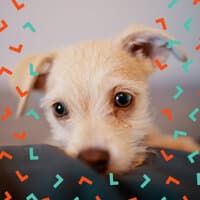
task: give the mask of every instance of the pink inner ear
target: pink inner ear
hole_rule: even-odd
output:
[[[184,51],[180,46],[177,47],[167,48],[168,42],[167,38],[161,37],[155,37],[157,36],[151,37],[147,37],[146,39],[143,35],[143,38],[137,38],[129,37],[125,40],[123,42],[123,46],[125,50],[133,55],[137,55],[137,52],[141,52],[144,56],[153,60],[157,58],[158,59],[161,61],[165,61],[168,58],[169,54],[170,53],[171,53],[179,60],[183,62],[186,62],[187,60],[187,55]]]
[[[46,87],[45,88],[46,84],[46,80],[48,75],[48,73],[44,74],[42,74],[38,75],[38,76],[34,84],[33,88],[36,90],[44,91]]]
[[[142,54],[143,56],[152,60],[153,61],[154,59],[158,59],[162,62],[166,60],[168,57],[171,50],[167,48],[167,39],[163,38],[150,37],[144,36],[141,38],[132,37],[128,36],[125,40],[122,41],[123,48],[133,56],[137,56],[138,53]]]
[[[150,43],[132,43],[128,48],[128,52],[129,52],[134,55],[135,54],[139,51],[141,51],[142,54],[147,57],[151,57],[152,51],[152,44]]]
[[[149,58],[153,60],[158,56],[163,53],[163,50],[165,49],[165,51],[170,51],[166,48],[164,48],[158,45],[154,44],[154,40],[155,38],[148,35],[138,35],[140,36],[134,35],[130,35],[122,41],[122,47],[128,52],[132,55],[135,56],[139,53],[143,55],[145,56],[143,57]],[[166,39],[165,42],[166,44]],[[157,53],[158,55],[156,55]]]

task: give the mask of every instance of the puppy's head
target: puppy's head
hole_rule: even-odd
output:
[[[55,144],[62,148],[71,156],[75,158],[79,158],[83,160],[100,171],[114,171],[121,172],[129,169],[143,157],[146,149],[143,139],[147,133],[146,129],[150,126],[150,118],[148,112],[147,79],[150,74],[154,71],[154,60],[158,59],[163,63],[171,51],[179,60],[186,61],[186,54],[179,48],[167,48],[168,40],[174,38],[161,31],[142,26],[133,26],[115,40],[107,41],[89,41],[54,52],[41,55],[36,55],[25,58],[19,66],[15,70],[13,78],[13,83],[30,92],[33,88],[44,92],[44,97],[42,103],[47,119],[50,124]],[[28,96],[19,99],[18,115],[22,115]],[[39,72],[39,76],[30,76],[29,71],[29,64],[34,64],[35,70]]]

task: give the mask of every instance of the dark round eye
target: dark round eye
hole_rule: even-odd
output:
[[[126,92],[120,92],[115,95],[115,100],[114,98],[115,102],[115,106],[124,108],[129,106],[132,102],[133,97],[130,93]]]
[[[68,113],[68,112],[64,104],[65,103],[59,102],[55,103],[54,102],[53,107],[54,115],[59,118],[66,116]]]

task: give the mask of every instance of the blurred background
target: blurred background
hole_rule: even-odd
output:
[[[11,70],[15,68],[17,63],[26,55],[30,53],[47,51],[57,49],[83,40],[103,38],[113,38],[131,24],[143,24],[161,29],[161,24],[158,24],[154,21],[158,18],[164,17],[167,25],[167,31],[175,36],[182,44],[188,53],[189,58],[193,60],[193,64],[189,66],[189,71],[185,73],[182,69],[182,63],[176,61],[172,55],[167,63],[169,67],[163,71],[157,70],[155,74],[150,78],[150,88],[151,104],[150,108],[157,124],[169,134],[173,135],[174,130],[188,131],[188,135],[198,138],[200,129],[200,113],[196,113],[197,121],[193,122],[188,118],[188,114],[197,107],[200,108],[200,69],[200,51],[195,51],[195,46],[200,43],[200,29],[199,25],[200,15],[200,5],[193,6],[192,0],[185,0],[179,1],[170,9],[167,7],[171,0],[155,0],[151,1],[143,0],[128,0],[124,1],[118,0],[86,0],[82,1],[74,0],[44,0],[40,1],[30,0],[18,0],[19,3],[25,3],[25,7],[18,11],[13,5],[11,1],[5,0],[0,0],[0,20],[5,19],[9,26],[6,30],[0,33],[0,67],[5,66]],[[31,117],[24,116],[16,120],[14,114],[16,110],[17,103],[17,99],[14,93],[12,93],[9,84],[9,76],[3,73],[0,77],[0,116],[4,115],[4,110],[7,105],[12,109],[12,116],[4,121],[0,120],[0,145],[10,145],[14,144],[19,145],[38,143],[43,143],[50,134],[48,125],[39,106],[41,95],[36,93],[31,94],[28,107],[27,109],[32,108],[37,111],[41,118],[38,122]],[[21,43],[25,46],[20,54],[7,50],[10,45],[17,46]],[[159,112],[165,108],[171,109],[173,116],[173,121],[168,121],[166,116]],[[176,85],[180,85],[185,91],[178,100],[172,98],[176,92]],[[24,131],[28,132],[25,140],[21,141],[11,136],[15,132],[20,133]],[[27,29],[25,30],[21,27],[28,21],[33,25],[36,30],[34,33]],[[193,19],[190,32],[184,29],[184,23],[189,18]]]

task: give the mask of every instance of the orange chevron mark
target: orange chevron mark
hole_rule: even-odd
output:
[[[1,23],[0,28],[0,32],[2,32],[8,28],[8,24],[7,23],[5,20],[1,20],[0,23]]]
[[[13,46],[9,46],[9,50],[13,51],[17,53],[21,53],[22,49],[23,49],[23,45],[21,44],[20,43],[17,47]]]
[[[13,158],[13,156],[9,153],[5,151],[1,151],[0,155],[0,159],[1,161],[4,157],[10,160],[14,159]]]
[[[12,113],[9,107],[7,107],[9,106],[5,107],[5,114],[1,116],[1,120],[5,120],[12,115]]]
[[[3,66],[0,68],[0,75],[4,74],[2,73],[7,73],[8,75],[12,75],[14,73],[7,68]]]
[[[173,183],[177,185],[181,184],[179,183],[181,182],[177,179],[171,176],[169,176],[166,181],[165,183],[168,185],[168,184]]]
[[[165,30],[167,29],[166,22],[165,23],[165,18],[159,18],[155,20],[156,23],[160,23],[162,25],[162,29]]]
[[[16,174],[18,178],[20,181],[21,182],[27,181],[26,180],[30,177],[26,174],[27,175],[22,175],[20,171],[18,170],[16,170]]]
[[[16,9],[18,10],[22,9],[25,5],[26,4],[22,3],[21,4],[16,1],[18,0],[12,0],[12,2]]]
[[[94,184],[93,183],[91,180],[84,176],[81,176],[81,177],[78,183],[81,185],[85,182],[86,183],[90,185]]]
[[[27,134],[26,131],[21,132],[23,133],[13,133],[12,136],[17,139],[20,140],[25,140]]]
[[[17,86],[16,85],[16,90],[20,97],[26,97],[24,96],[28,95],[28,91],[23,91]]]

